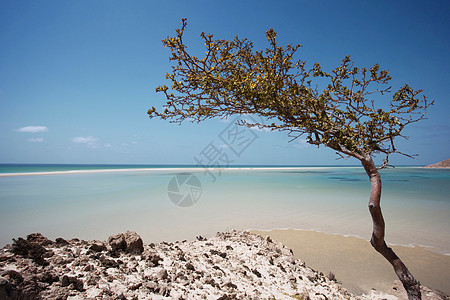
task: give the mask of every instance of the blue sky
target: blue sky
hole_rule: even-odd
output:
[[[286,164],[290,165],[355,164],[354,160],[337,160],[333,151],[308,145],[301,139],[291,143],[285,133],[254,131],[255,138],[238,156],[219,136],[230,124],[219,119],[197,124],[186,123],[180,126],[156,119],[149,120],[145,111],[152,106],[160,107],[164,102],[163,96],[155,93],[155,87],[165,83],[164,74],[170,70],[169,51],[162,47],[161,40],[178,28],[181,18],[188,18],[189,24],[185,39],[192,50],[197,51],[203,46],[199,35],[202,31],[213,34],[218,38],[248,37],[258,49],[266,46],[265,31],[273,27],[278,33],[278,44],[301,43],[300,56],[312,64],[318,61],[325,70],[336,66],[345,55],[350,55],[357,65],[369,67],[376,63],[389,70],[395,90],[405,83],[424,90],[426,95],[437,102],[429,111],[428,119],[409,128],[406,133],[411,139],[399,142],[399,148],[405,152],[420,155],[415,161],[394,155],[390,161],[395,164],[426,164],[449,158],[450,135],[448,87],[450,83],[450,42],[449,1],[171,1],[4,1],[0,2],[0,163],[112,163],[135,164],[193,164],[212,145],[235,164]]]

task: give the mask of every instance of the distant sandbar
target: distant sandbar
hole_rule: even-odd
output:
[[[118,169],[104,169],[82,170],[49,171],[47,172],[28,172],[6,173],[0,173],[0,177],[26,176],[49,175],[81,174],[96,173],[106,173],[129,172],[168,172],[172,171],[187,172],[204,172],[206,168],[198,167],[189,167],[181,168],[177,167],[175,168],[140,168]],[[331,168],[327,166],[315,166],[313,167],[224,167],[220,168],[216,167],[208,167],[207,170],[234,171],[249,171],[256,170],[267,171],[274,170],[272,171],[283,170],[295,170],[316,169]]]

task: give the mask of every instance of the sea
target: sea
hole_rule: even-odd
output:
[[[210,237],[217,232],[233,229],[245,230],[250,229],[268,230],[284,228],[315,231],[346,236],[354,236],[369,240],[371,235],[372,223],[368,209],[370,182],[362,167],[356,166],[234,166],[226,168],[207,168],[183,165],[93,165],[1,164],[0,169],[0,247],[34,232],[39,232],[51,239],[61,237],[65,239],[105,240],[111,235],[128,230],[136,231],[143,239],[145,243],[194,239],[198,236]],[[380,171],[383,183],[381,204],[386,224],[386,241],[392,245],[423,246],[440,253],[450,255],[450,169],[430,169],[414,166],[403,166]]]

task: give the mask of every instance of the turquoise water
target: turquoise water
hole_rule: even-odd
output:
[[[178,168],[189,167],[184,165],[137,165],[133,164],[129,165],[121,164],[112,164],[108,165],[102,164],[0,164],[0,173],[19,173],[42,172],[52,172],[75,171],[102,170],[123,169],[136,169],[159,168]]]
[[[172,169],[189,168],[194,168],[203,169],[195,165],[158,165],[154,164],[150,165],[122,164],[0,164],[0,174],[5,173],[29,173],[52,172],[79,171],[105,170],[128,169],[149,169],[168,168]],[[280,167],[286,167],[281,165],[254,165],[250,166],[246,165],[233,165],[233,167],[273,167],[271,168]]]
[[[98,165],[72,166],[9,166],[0,168],[0,173],[21,173],[33,171],[42,172],[82,170],[76,173],[48,175],[12,176],[0,177],[0,246],[10,243],[12,239],[34,232],[40,232],[52,239],[58,238],[106,239],[109,235],[128,230],[133,230],[139,233],[146,243],[173,240],[193,239],[198,235],[209,235],[232,228],[241,229],[261,229],[288,228],[312,230],[345,235],[353,235],[369,239],[371,232],[371,221],[367,206],[370,185],[362,167],[233,168],[207,173],[203,169],[174,166],[134,166],[114,165],[103,167]],[[382,205],[387,227],[386,238],[388,243],[408,245],[421,245],[433,248],[440,253],[450,254],[450,171],[412,167],[401,167],[382,171],[383,188]],[[169,198],[168,187],[174,176],[181,173],[194,174],[201,183],[201,188],[196,190],[194,205],[187,207],[176,206]],[[85,173],[90,170],[133,168],[137,170],[124,172]],[[185,186],[181,186],[177,194],[184,195],[190,192]]]

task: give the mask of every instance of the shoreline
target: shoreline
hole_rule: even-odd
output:
[[[435,167],[425,166],[422,168],[429,169],[436,169],[449,170],[450,168],[450,167]]]
[[[204,168],[200,167],[187,167],[185,168],[176,167],[172,168],[138,168],[116,169],[103,169],[81,170],[50,171],[42,172],[28,172],[6,173],[0,173],[0,177],[30,176],[56,175],[77,174],[104,173],[133,172],[139,172],[143,171],[145,172],[154,171],[158,172],[177,171],[181,171],[196,172],[194,171],[204,172]],[[257,166],[253,167],[226,167],[222,168],[212,167],[208,167],[209,170],[234,171],[248,171],[257,170],[268,171],[272,170],[276,171],[283,170],[295,170],[316,169],[335,168],[330,166],[322,166],[300,167],[260,167]],[[341,168],[363,168],[358,166],[342,166]]]
[[[265,237],[269,236],[273,239],[292,249],[295,258],[304,260],[307,266],[325,274],[333,273],[346,289],[355,294],[369,293],[371,289],[391,293],[394,282],[397,278],[392,268],[386,260],[372,248],[368,240],[353,236],[346,236],[306,230],[284,229],[275,229],[273,230],[250,230],[249,232]],[[426,247],[388,244],[395,251],[412,273],[423,285],[450,294],[448,283],[450,279],[450,256],[435,252]]]
[[[0,173],[0,177],[32,176],[62,175],[77,174],[107,173],[134,172],[149,172],[153,171],[158,172],[176,171],[185,172],[204,172],[205,168],[201,167],[180,167],[176,167],[136,168],[98,169],[92,169],[80,170],[76,169],[72,170],[52,171],[26,172],[12,172]],[[207,170],[234,171],[252,171],[256,170],[260,171],[301,170],[317,170],[333,168],[344,168],[348,169],[355,168],[362,168],[362,166],[354,165],[356,166],[343,165],[345,166],[273,166],[275,167],[267,166],[256,166],[234,167],[233,166],[227,167],[208,167]],[[423,166],[398,166],[398,168],[426,168]]]
[[[356,234],[347,234],[332,232],[328,232],[317,229],[309,229],[281,227],[282,228],[263,229],[255,228],[251,228],[245,229],[245,231],[254,232],[269,233],[275,231],[292,231],[307,232],[323,234],[332,236],[336,236],[344,238],[353,238],[361,240],[370,243],[370,239],[361,236]],[[448,253],[441,249],[431,246],[422,244],[414,243],[410,243],[406,244],[390,242],[386,241],[389,246],[395,247],[416,248],[421,248],[434,253],[441,255],[450,257],[450,253]]]

